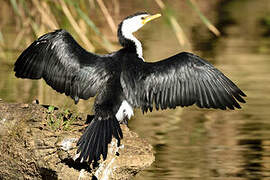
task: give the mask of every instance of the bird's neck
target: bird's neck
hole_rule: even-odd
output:
[[[135,51],[139,58],[141,58],[143,60],[142,44],[141,43],[132,33],[127,32],[123,31],[120,29],[118,32],[119,43],[124,47],[132,51]]]
[[[139,57],[142,58],[143,58],[142,45],[140,41],[132,34],[130,33],[131,34],[126,34],[124,35],[125,39],[131,41],[133,43],[133,47],[135,45],[136,52]]]

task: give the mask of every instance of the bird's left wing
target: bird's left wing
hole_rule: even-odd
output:
[[[152,111],[154,104],[157,109],[175,108],[177,106],[189,106],[195,104],[202,108],[234,109],[234,107],[241,108],[237,101],[244,103],[246,101],[240,96],[246,96],[235,84],[222,73],[212,65],[201,58],[190,53],[183,52],[158,62],[152,63],[147,63],[139,61],[131,66],[126,66],[121,75],[121,84],[127,101],[134,107],[141,107],[143,112]]]
[[[57,31],[45,34],[32,43],[19,57],[16,62],[14,67],[15,75],[21,78],[38,79],[43,78],[46,82],[49,85],[56,91],[72,97],[76,104],[81,99],[87,99],[94,96],[102,85],[102,84],[106,82],[110,75],[106,68],[108,57],[101,56],[88,52],[79,45],[67,31],[63,30],[57,30]]]

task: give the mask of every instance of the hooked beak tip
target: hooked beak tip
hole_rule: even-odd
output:
[[[142,24],[146,24],[148,22],[152,21],[152,20],[157,18],[162,16],[161,15],[159,12],[158,14],[152,15],[149,16],[145,18],[142,22]]]

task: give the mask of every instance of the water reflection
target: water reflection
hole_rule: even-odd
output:
[[[174,179],[211,179],[230,180],[234,179],[241,180],[269,179],[270,175],[270,95],[270,39],[262,36],[264,31],[257,28],[259,17],[266,11],[270,11],[268,0],[256,1],[252,0],[240,1],[233,0],[221,4],[220,12],[217,16],[219,20],[219,26],[225,35],[218,39],[209,40],[209,36],[201,39],[199,30],[193,32],[196,52],[213,63],[241,87],[248,96],[247,101],[242,110],[233,111],[203,110],[193,107],[188,108],[155,112],[143,115],[140,111],[136,111],[136,115],[130,122],[130,127],[141,136],[147,139],[154,147],[156,160],[151,167],[137,176],[135,180],[152,180],[157,179],[161,180]],[[72,100],[55,92],[41,81],[21,80],[15,79],[11,64],[0,65],[0,98],[13,102],[30,102],[37,97],[42,103],[59,105],[90,113],[93,101],[81,101],[78,106],[74,106]],[[173,36],[168,37],[169,31],[166,26],[156,23],[152,26],[160,31],[146,28],[139,39],[151,39],[144,42],[146,59],[160,59],[179,52]],[[156,52],[161,43],[163,48]],[[251,15],[250,9],[255,13]]]
[[[243,146],[245,148],[244,149],[241,153],[241,154],[243,157],[244,161],[242,167],[243,168],[241,172],[239,172],[239,175],[248,177],[248,179],[254,179],[252,178],[260,179],[264,176],[262,175],[263,169],[263,165],[262,161],[264,150],[262,146],[262,140],[258,139],[253,140],[245,139],[243,140],[239,140],[239,146]]]

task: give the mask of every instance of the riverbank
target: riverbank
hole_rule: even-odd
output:
[[[154,160],[154,156],[152,146],[144,140],[139,138],[137,134],[129,130],[128,126],[121,125],[123,132],[124,138],[119,149],[114,140],[109,146],[109,153],[106,161],[101,162],[98,168],[93,169],[85,163],[78,163],[73,160],[76,153],[76,143],[78,139],[82,134],[85,128],[85,115],[81,114],[75,114],[65,109],[60,109],[50,106],[43,106],[35,104],[7,103],[0,101],[0,179],[11,179],[15,178],[32,179],[89,179],[94,176],[99,179],[103,178],[116,179],[129,179],[145,168],[151,165]]]

